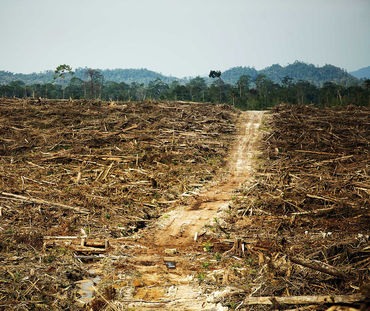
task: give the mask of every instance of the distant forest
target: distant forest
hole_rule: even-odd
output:
[[[61,98],[84,99],[96,99],[118,101],[140,101],[150,99],[191,101],[221,103],[226,103],[242,109],[266,109],[282,102],[291,103],[313,104],[317,106],[356,105],[370,106],[370,79],[358,79],[341,69],[331,65],[318,67],[300,62],[296,62],[285,67],[274,65],[259,71],[248,67],[235,67],[224,72],[215,71],[207,77],[180,79],[165,76],[146,69],[121,69],[109,70],[83,69],[79,68],[72,73],[65,72],[56,76],[54,71],[47,71],[46,73],[25,75],[0,72],[0,81],[7,81],[0,86],[0,96],[5,97]]]
[[[284,67],[276,64],[259,71],[250,67],[234,67],[223,72],[221,77],[225,83],[232,84],[236,84],[241,75],[249,75],[252,79],[256,78],[258,74],[263,74],[273,82],[281,84],[283,79],[288,76],[295,82],[302,80],[307,81],[317,86],[321,86],[326,82],[332,82],[346,86],[355,85],[360,83],[358,78],[370,78],[370,67],[363,68],[351,74],[340,68],[332,65],[326,65],[322,67],[317,67],[312,64],[297,61]],[[168,84],[176,80],[181,84],[186,84],[191,78],[179,78],[163,75],[159,73],[145,69],[96,69],[101,73],[105,81],[110,81],[119,83],[124,82],[127,84],[134,82],[147,86],[152,81],[159,78],[164,82]],[[16,74],[5,71],[0,71],[0,85],[8,84],[13,81],[21,81],[28,85],[37,84],[53,83],[62,84],[62,80],[56,81],[53,80],[54,74],[54,70],[50,70],[40,73],[22,74],[20,73]],[[88,76],[87,72],[92,68],[77,68],[73,76],[85,81]],[[209,86],[213,81],[207,77],[203,77]],[[68,83],[72,77],[68,75],[63,83]]]

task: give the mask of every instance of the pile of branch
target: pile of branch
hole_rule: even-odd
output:
[[[256,165],[256,179],[253,184],[249,184],[233,202],[233,212],[227,221],[226,231],[235,236],[239,242],[234,244],[226,254],[247,258],[255,272],[254,276],[244,275],[235,279],[235,283],[253,283],[249,293],[252,302],[260,299],[271,302],[268,297],[273,296],[351,295],[358,294],[363,286],[367,286],[370,273],[370,245],[369,241],[370,229],[370,195],[369,171],[370,145],[370,110],[365,107],[320,108],[298,105],[280,105],[273,110],[263,128],[267,131],[261,148],[263,155]],[[256,241],[244,245],[239,241]]]
[[[19,308],[39,308],[46,301],[65,300],[68,306],[74,299],[69,296],[74,286],[65,275],[73,253],[83,256],[95,256],[110,249],[106,242],[129,235],[158,217],[174,202],[189,199],[187,195],[193,193],[207,181],[222,170],[228,149],[234,138],[236,112],[228,106],[191,103],[145,102],[107,102],[80,100],[75,101],[0,99],[0,260],[5,263],[0,271],[0,306]],[[49,282],[55,284],[49,292],[44,285]],[[81,237],[81,228],[89,236],[85,241]],[[8,260],[20,254],[23,260]],[[50,268],[50,277],[44,276]]]
[[[145,225],[147,221],[157,217],[175,200],[183,198],[182,194],[193,191],[213,176],[222,164],[231,140],[229,136],[235,132],[233,123],[236,115],[229,107],[209,104],[152,102],[134,103],[108,103],[89,101],[49,101],[42,102],[4,99],[0,104],[0,204],[3,217],[3,229],[7,231],[9,225],[16,223],[18,227],[27,224],[44,228],[46,235],[76,234],[81,226],[101,227],[114,225],[113,235],[125,234]],[[74,217],[79,212],[82,217]]]

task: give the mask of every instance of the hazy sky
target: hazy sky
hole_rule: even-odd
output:
[[[210,69],[225,70],[234,66],[250,66],[259,69],[277,63],[284,65],[300,60],[320,66],[329,63],[351,71],[370,64],[370,0],[97,0],[0,0],[0,70],[26,73],[54,69],[58,64],[66,63],[73,67],[112,68],[144,68],[180,77],[207,74]]]

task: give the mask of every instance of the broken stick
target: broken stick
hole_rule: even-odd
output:
[[[289,257],[289,258],[292,262],[321,272],[334,276],[345,279],[350,278],[349,276],[342,272],[341,272],[334,267],[320,261],[314,260],[309,260],[297,257]]]
[[[365,301],[365,297],[361,295],[324,295],[322,296],[297,296],[275,297],[271,296],[263,297],[246,297],[243,302],[243,305],[273,305],[275,302],[279,304],[299,305],[302,304],[323,304],[346,303],[357,303]]]
[[[78,207],[74,207],[59,203],[50,202],[42,199],[38,199],[30,197],[27,197],[10,193],[4,192],[0,192],[0,195],[2,195],[6,197],[10,200],[14,198],[23,201],[32,203],[41,204],[58,207],[73,210],[79,213],[87,214],[90,212],[88,211]]]

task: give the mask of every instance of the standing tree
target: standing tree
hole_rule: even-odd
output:
[[[162,99],[162,97],[164,98],[169,89],[169,86],[159,78],[158,78],[153,81],[150,81],[148,85],[148,92],[151,98],[154,99]]]
[[[101,93],[104,79],[103,75],[100,72],[100,71],[92,69],[88,69],[85,73],[85,76],[88,76],[90,79],[89,84],[90,82],[90,97],[91,99],[95,98],[98,92],[99,92],[99,96],[101,97]]]
[[[221,97],[222,93],[221,84],[221,71],[217,71],[211,70],[209,74],[209,77],[212,78],[218,78],[219,86],[219,102],[221,105]]]
[[[65,79],[68,74],[73,75],[74,73],[72,70],[71,66],[64,64],[60,65],[59,65],[54,72],[54,76],[53,80],[55,80],[59,78],[62,79],[63,83],[62,84],[62,97],[64,100],[65,84]]]
[[[190,92],[191,101],[205,101],[205,92],[207,89],[207,85],[204,78],[202,78],[198,76],[198,77],[192,79],[187,83],[187,87]]]
[[[283,89],[282,90],[282,94],[283,98],[282,99],[286,102],[292,102],[294,101],[293,96],[294,98],[294,95],[292,91],[293,85],[293,80],[292,78],[288,76],[284,76],[284,77],[281,82],[282,82]]]
[[[239,98],[244,98],[249,89],[250,83],[250,79],[252,78],[248,75],[241,75],[238,80],[237,83],[239,90]]]

